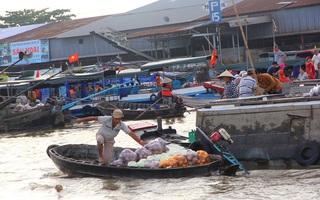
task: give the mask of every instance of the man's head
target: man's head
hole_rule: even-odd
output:
[[[248,69],[247,74],[247,75],[252,76],[255,74],[258,74],[257,70],[253,69]]]
[[[112,114],[112,117],[115,119],[120,119],[120,121],[123,116],[124,118],[123,112],[119,109],[115,109]]]
[[[278,67],[276,66],[278,65],[276,61],[274,61],[273,63],[272,61],[272,66],[274,67]]]

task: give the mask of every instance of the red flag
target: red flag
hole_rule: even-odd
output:
[[[78,60],[78,55],[79,54],[75,53],[74,54],[68,57],[68,61],[71,63],[72,63]]]
[[[37,78],[41,77],[40,76],[40,70],[38,68],[35,76]]]
[[[215,48],[212,52],[212,53],[209,65],[210,67],[213,66],[216,60],[216,50]]]

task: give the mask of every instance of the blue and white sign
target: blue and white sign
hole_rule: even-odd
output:
[[[215,23],[221,23],[222,21],[221,11],[220,0],[213,0],[208,2],[209,6],[210,16],[210,21],[214,22]]]

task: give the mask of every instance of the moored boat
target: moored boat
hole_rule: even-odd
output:
[[[98,104],[97,107],[103,115],[107,115],[111,116],[113,110],[117,108],[121,109],[124,115],[123,120],[147,119],[155,119],[158,117],[166,118],[175,117],[182,117],[183,115],[187,110],[183,103],[176,102],[171,105],[165,104],[156,104],[134,103],[112,102],[103,101]]]
[[[6,107],[0,111],[0,128],[1,132],[19,131],[24,130],[38,129],[58,127],[64,127],[66,123],[63,113],[58,109],[54,109],[52,105],[48,104],[48,105],[41,106],[28,109],[15,112],[13,111],[17,104],[11,104]]]
[[[273,98],[265,97],[260,100],[229,102],[229,105],[223,104],[205,109],[198,109],[197,114],[196,125],[207,132],[221,128],[225,128],[232,137],[234,142],[230,148],[237,158],[244,161],[256,161],[260,163],[267,163],[272,160],[283,160],[288,164],[295,160],[300,165],[305,166],[317,164],[319,160],[319,149],[320,143],[319,124],[316,116],[319,116],[320,108],[320,97],[299,97],[283,98],[283,96],[278,98]]]

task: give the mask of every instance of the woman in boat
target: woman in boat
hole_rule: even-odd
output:
[[[286,77],[284,72],[285,64],[283,63],[282,62],[279,66],[280,68],[277,73],[278,75],[278,79],[282,82],[291,82],[291,80],[287,77]]]
[[[162,93],[162,99],[164,104],[170,104],[168,105],[172,104],[172,100],[173,96],[171,92],[172,92],[172,88],[171,84],[172,80],[169,78],[165,77],[162,83],[162,90],[161,95]]]
[[[82,118],[78,118],[76,121],[77,125],[78,124],[82,122],[95,120],[102,124],[97,133],[96,132],[97,147],[99,155],[99,162],[103,162],[107,165],[109,165],[111,161],[112,153],[115,142],[114,138],[117,136],[121,129],[123,131],[131,137],[137,142],[141,145],[143,146],[148,143],[141,140],[140,139],[136,134],[131,131],[125,123],[121,121],[122,117],[124,117],[123,112],[119,109],[115,109],[112,114],[112,116],[93,116]]]
[[[315,68],[313,64],[310,56],[309,56],[307,57],[306,58],[306,64],[305,62],[306,70],[307,75],[308,73],[308,78],[311,79],[315,79],[315,76],[316,72]]]
[[[217,77],[222,79],[226,84],[223,94],[221,98],[221,99],[234,98],[240,97],[239,96],[239,95],[237,87],[233,80],[234,78],[234,76],[227,70],[226,70]]]

